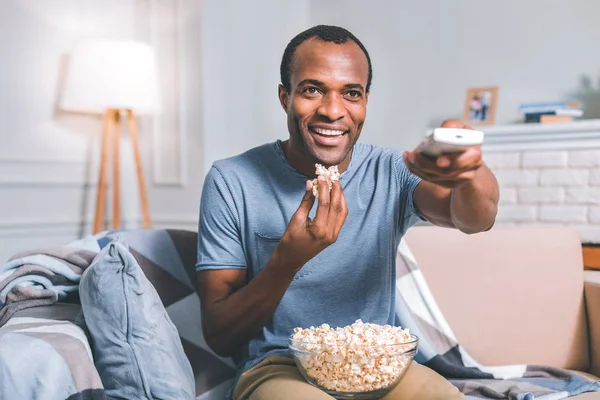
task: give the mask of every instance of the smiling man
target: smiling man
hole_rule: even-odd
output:
[[[409,227],[421,220],[471,233],[487,230],[493,225],[497,211],[498,187],[493,175],[482,162],[480,149],[475,147],[458,154],[429,159],[416,152],[402,152],[357,142],[364,125],[372,77],[371,62],[367,51],[358,39],[345,29],[331,26],[316,26],[294,37],[285,49],[281,65],[280,102],[287,116],[289,139],[263,145],[231,158],[215,162],[206,178],[201,199],[197,269],[202,307],[203,330],[207,343],[218,355],[234,357],[241,370],[229,395],[233,399],[269,400],[332,399],[329,395],[305,382],[286,349],[294,328],[322,325],[346,326],[358,319],[377,324],[393,324],[395,311],[395,261],[397,245]],[[459,399],[464,397],[450,383],[427,368],[413,362],[403,380],[385,399]],[[327,166],[337,165],[341,174],[330,191],[325,180],[319,180],[318,200],[312,194],[312,181],[315,177],[315,162]],[[460,122],[448,121],[445,126],[464,127]]]

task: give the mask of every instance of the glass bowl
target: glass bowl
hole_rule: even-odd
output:
[[[297,366],[306,381],[322,390],[337,399],[345,399],[364,400],[377,399],[386,395],[399,383],[417,353],[419,338],[411,333],[409,341],[399,344],[380,345],[374,344],[365,344],[351,347],[345,346],[317,344],[289,338],[289,348]]]

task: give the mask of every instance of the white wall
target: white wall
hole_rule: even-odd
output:
[[[374,67],[374,78],[366,125],[360,140],[398,148],[412,148],[428,127],[435,126],[445,118],[461,118],[467,87],[497,85],[500,89],[496,120],[499,125],[518,120],[517,107],[520,102],[568,98],[586,100],[586,117],[600,117],[600,91],[596,89],[600,64],[600,52],[596,50],[600,37],[596,16],[600,14],[600,2],[593,0],[505,0],[501,1],[453,0],[392,1],[388,0],[320,0],[289,2],[266,0],[251,2],[206,0],[203,5],[202,22],[204,109],[204,156],[206,169],[216,159],[236,154],[252,146],[287,135],[285,120],[276,96],[281,55],[287,42],[301,30],[320,23],[344,26],[357,35],[369,49]],[[586,76],[592,80],[592,90],[584,90],[581,81]]]
[[[98,140],[101,127],[100,118],[67,114],[57,109],[67,57],[77,41],[87,37],[135,39],[150,42],[157,49],[165,98],[165,112],[155,119],[142,119],[140,134],[152,219],[156,227],[165,226],[195,228],[202,173],[202,132],[200,111],[199,38],[199,2],[190,0],[176,0],[165,2],[158,0],[65,0],[58,1],[6,0],[0,2],[0,120],[0,263],[16,251],[67,242],[89,232],[94,210],[98,163]],[[129,138],[125,135],[122,148],[123,196],[122,211],[126,227],[139,226],[140,214]]]
[[[257,145],[280,138],[287,139],[286,117],[278,101],[279,68],[282,54],[289,40],[298,33],[309,27],[309,9],[307,0],[288,1],[270,0],[248,1],[230,0],[204,0],[202,9],[201,30],[202,48],[202,79],[204,106],[203,113],[203,129],[205,133],[204,151],[205,169],[209,168],[214,160],[237,154]]]
[[[166,113],[154,121],[142,120],[140,134],[153,226],[196,229],[199,200],[204,175],[214,160],[232,155],[265,141],[287,137],[284,114],[278,104],[277,90],[280,57],[290,37],[308,27],[308,1],[285,2],[266,0],[254,2],[207,0],[64,0],[60,1],[9,0],[0,2],[0,58],[4,60],[0,75],[0,186],[0,262],[19,250],[64,243],[89,232],[94,210],[101,119],[75,116],[56,110],[64,59],[80,37],[103,37],[145,40],[153,44],[158,51]],[[122,154],[125,228],[140,226],[139,206],[129,140],[124,136]]]
[[[415,146],[427,127],[434,126],[447,117],[461,118],[467,87],[499,85],[498,124],[508,123],[518,118],[517,107],[520,102],[553,100],[580,93],[588,102],[587,116],[600,117],[599,91],[596,87],[600,65],[600,26],[597,22],[600,11],[600,2],[593,0],[504,0],[500,1],[456,0],[386,1],[382,0],[311,0],[310,5],[310,23],[339,24],[352,31],[369,49],[374,66],[374,79],[369,105],[369,115],[361,140],[402,148]],[[580,85],[584,74],[592,79],[593,92],[583,91]]]
[[[288,41],[302,30],[318,23],[339,24],[353,31],[370,50],[374,65],[374,79],[363,141],[401,148],[413,147],[426,128],[446,118],[461,116],[467,86],[499,85],[498,123],[514,120],[519,102],[560,98],[578,92],[588,101],[587,116],[600,117],[600,96],[596,86],[600,64],[600,28],[597,22],[600,3],[594,0],[506,0],[500,1],[456,0],[388,1],[340,0],[298,1],[260,0],[249,2],[234,0],[4,0],[0,2],[0,167],[0,262],[17,250],[66,242],[88,231],[93,216],[100,120],[72,116],[56,110],[64,59],[79,38],[92,36],[132,38],[152,42],[158,50],[167,105],[165,114],[153,121],[141,120],[141,139],[154,226],[195,229],[202,179],[214,160],[233,155],[264,142],[287,137],[285,118],[277,99],[280,58]],[[124,214],[129,226],[137,226],[140,220],[128,138],[124,138],[123,159],[126,176]],[[592,87],[586,92],[580,86],[582,76],[590,76]]]

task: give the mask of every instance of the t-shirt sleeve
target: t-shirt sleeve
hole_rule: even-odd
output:
[[[196,270],[233,269],[247,269],[247,263],[242,244],[240,222],[231,189],[217,168],[213,166],[207,175],[204,184],[200,204],[198,232],[198,245]]]
[[[418,209],[414,202],[414,191],[417,186],[422,180],[421,178],[415,175],[409,170],[405,164],[401,153],[396,158],[394,164],[398,181],[400,198],[400,206],[399,225],[402,231],[404,232],[411,226],[419,222],[426,221],[426,219]]]

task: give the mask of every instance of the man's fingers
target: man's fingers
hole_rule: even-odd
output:
[[[477,171],[483,164],[481,146],[473,146],[456,153],[447,153],[434,158],[423,155],[417,150],[404,153],[404,161],[408,169],[414,174],[426,180],[445,187],[455,187],[474,178]],[[441,126],[445,128],[452,128],[473,129],[461,121],[455,120],[445,120]]]
[[[470,126],[461,121],[453,119],[449,119],[442,122],[441,127],[446,128],[451,128],[468,129],[472,129]]]
[[[297,221],[297,223],[305,223],[308,218],[311,209],[312,209],[314,202],[314,197],[312,193],[312,182],[307,180],[306,187],[307,189],[302,199],[299,207],[295,213],[293,219]]]
[[[330,203],[329,222],[331,223],[338,219],[341,215],[342,217],[346,211],[345,203],[345,199],[343,195],[343,191],[341,185],[342,184],[338,181],[333,182],[331,194],[330,199]]]
[[[328,184],[324,177],[319,176],[317,181],[318,187],[318,204],[316,214],[314,220],[316,226],[319,227],[325,228],[328,219],[330,204],[330,192]]]
[[[425,174],[434,174],[443,177],[448,177],[455,176],[463,172],[479,168],[482,164],[481,153],[479,149],[474,148],[458,154],[448,155],[444,155],[434,159],[418,154],[408,154],[405,158],[407,166],[410,170],[420,175]]]
[[[336,240],[347,216],[348,212],[345,197],[343,193],[342,186],[339,181],[335,181],[333,184],[328,225],[332,231],[332,239]]]
[[[452,160],[450,157],[444,156],[439,156],[436,160],[436,166],[442,168],[447,168],[451,166],[452,164]]]
[[[459,185],[467,181],[474,179],[476,174],[476,170],[468,170],[470,171],[463,172],[455,176],[451,177],[442,177],[434,175],[427,175],[423,176],[423,179],[441,186],[448,187],[454,187]]]
[[[468,148],[463,152],[454,156],[449,156],[450,165],[453,169],[460,170],[467,170],[471,169],[476,166],[479,167],[482,163],[482,157],[481,146],[473,146]]]
[[[306,189],[307,191],[312,193],[314,184],[312,180],[307,180],[306,183]]]

